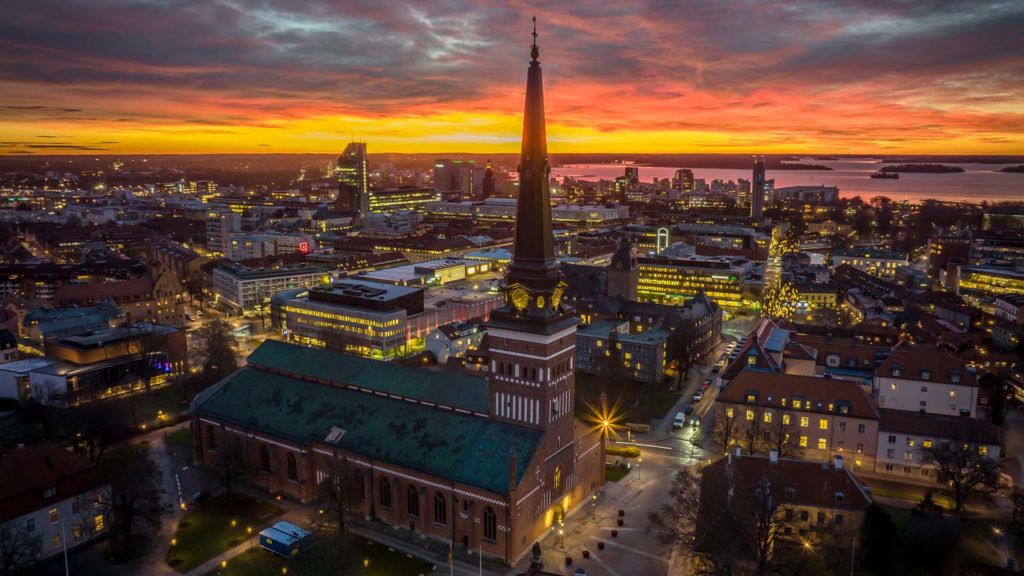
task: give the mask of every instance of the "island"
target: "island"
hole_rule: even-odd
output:
[[[1003,168],[998,172],[1011,173],[1024,173],[1024,165],[1018,165],[1016,166],[1008,166]]]
[[[779,163],[778,166],[773,167],[773,169],[782,170],[819,170],[830,171],[834,168],[818,164],[788,163]]]
[[[939,164],[931,164],[923,163],[921,164],[901,164],[890,166],[884,166],[878,171],[884,173],[888,172],[897,173],[957,173],[964,172],[964,169],[958,166],[951,166]]]

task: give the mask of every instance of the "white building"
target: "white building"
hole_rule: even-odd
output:
[[[975,417],[979,391],[977,380],[974,371],[968,368],[961,359],[945,349],[932,346],[900,344],[876,370],[873,385],[879,408],[931,414]]]
[[[276,268],[250,268],[232,263],[219,266],[213,270],[213,290],[218,300],[236,313],[257,311],[260,303],[267,306],[271,297],[279,292],[290,289],[316,286],[330,283],[334,278],[334,271],[326,267],[302,264],[283,266]]]
[[[276,254],[275,239],[273,235],[242,233],[236,233],[231,235],[227,243],[225,255],[232,261],[236,261],[273,256]]]
[[[997,461],[1002,455],[1002,435],[999,427],[987,421],[957,416],[942,416],[881,409],[879,422],[875,473],[897,475],[900,480],[928,484],[944,483],[945,479],[941,477],[941,472],[932,464],[925,462],[923,450],[940,447],[944,444],[966,445],[967,449]]]
[[[460,358],[465,356],[468,351],[475,350],[480,346],[486,334],[485,328],[479,324],[474,324],[466,322],[457,322],[440,326],[429,335],[426,341],[426,349],[435,355],[438,364],[444,364],[452,357]]]
[[[832,252],[831,264],[833,269],[845,264],[872,275],[888,280],[894,280],[897,268],[909,265],[909,260],[906,253],[894,252],[873,247],[857,247],[846,249],[837,249]]]
[[[226,254],[230,235],[241,231],[241,215],[226,208],[210,209],[207,215],[206,223],[207,241],[207,250],[212,253],[222,255]]]
[[[110,488],[97,464],[54,445],[41,445],[26,448],[0,449],[0,519],[0,537],[3,541],[5,562],[14,560],[16,571],[93,540],[104,535],[110,529],[107,514],[109,508]]]

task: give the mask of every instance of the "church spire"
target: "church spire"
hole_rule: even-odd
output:
[[[550,201],[549,173],[542,76],[537,43],[536,22],[534,17],[533,42],[528,70],[519,172],[519,184],[513,252],[507,275],[507,303],[499,317],[508,315],[547,323],[568,316],[561,304],[561,294],[564,287],[555,254]]]

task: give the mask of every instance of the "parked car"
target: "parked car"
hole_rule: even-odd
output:
[[[678,412],[675,416],[672,423],[672,429],[681,429],[685,422],[685,416],[684,412]]]
[[[190,500],[190,505],[195,505],[200,503],[208,499],[210,494],[207,490],[202,490],[193,494]]]
[[[577,568],[574,573],[574,576],[588,576],[588,571],[584,568]]]
[[[694,395],[693,398],[693,403],[699,403],[701,400],[703,396],[703,391],[698,390]]]
[[[194,321],[194,320],[191,314],[187,313],[184,316],[185,320],[189,321],[190,322]]]
[[[690,404],[686,404],[683,409],[683,413],[687,415],[691,414],[693,410],[693,406]]]
[[[711,385],[711,379],[705,379],[702,385],[702,390],[707,390]]]

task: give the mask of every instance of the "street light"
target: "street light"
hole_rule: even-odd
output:
[[[638,457],[637,460],[637,470],[638,480],[642,482],[642,475],[640,467],[640,465],[642,462],[642,457]]]
[[[593,495],[592,496],[592,518],[596,518],[596,513],[597,495],[595,494]]]
[[[247,527],[247,533],[249,541],[250,546],[250,550],[252,550],[253,546],[252,539],[252,535],[253,531],[251,526]]]

